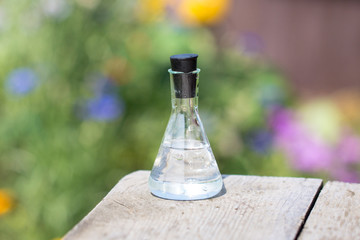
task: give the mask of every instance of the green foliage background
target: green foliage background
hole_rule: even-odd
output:
[[[73,2],[65,16],[48,16],[41,11],[44,1],[6,0],[0,3],[5,12],[7,21],[0,33],[0,78],[4,84],[11,71],[20,67],[30,67],[39,77],[40,83],[35,90],[24,96],[15,96],[2,87],[0,93],[0,188],[9,189],[16,204],[10,212],[0,217],[0,239],[49,239],[62,236],[99,202],[121,177],[132,171],[142,169],[150,170],[158,150],[170,112],[170,98],[168,69],[170,55],[187,52],[199,53],[199,66],[202,70],[200,77],[200,114],[222,173],[285,175],[290,174],[287,165],[275,155],[262,155],[252,151],[242,137],[254,130],[265,127],[265,113],[260,103],[258,89],[265,84],[272,84],[284,90],[282,79],[264,64],[243,58],[239,52],[233,49],[219,49],[211,30],[201,27],[187,28],[170,21],[154,21],[146,22],[139,20],[134,12],[137,3],[132,1],[103,1],[94,9],[85,9]],[[126,68],[116,73],[117,93],[124,103],[125,109],[121,116],[113,121],[101,121],[79,118],[77,104],[93,95],[88,82],[94,72],[109,76],[105,66],[111,58],[126,64]]]

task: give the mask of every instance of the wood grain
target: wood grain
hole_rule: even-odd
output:
[[[322,184],[322,179],[287,178],[229,175],[223,177],[225,187],[220,195],[211,199],[195,201],[174,201],[157,198],[149,193],[147,182],[150,171],[137,171],[123,178],[95,208],[77,225],[65,236],[65,240],[80,239],[88,240],[95,239],[239,239],[294,239],[302,225],[307,212]]]
[[[360,184],[354,184],[338,182],[328,182],[322,190],[316,203],[307,220],[303,230],[299,238],[305,240],[322,239],[326,240],[345,239],[360,239]]]

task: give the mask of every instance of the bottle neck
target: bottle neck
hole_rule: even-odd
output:
[[[193,111],[197,110],[198,106],[198,100],[199,76],[200,68],[190,73],[176,72],[169,69],[170,76],[172,105],[172,108],[181,111]]]
[[[172,107],[174,110],[178,110],[183,112],[194,111],[198,109],[198,97],[193,97],[195,98],[172,98]]]

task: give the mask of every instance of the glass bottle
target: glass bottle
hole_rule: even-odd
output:
[[[172,67],[169,71],[170,75],[172,111],[159,151],[149,178],[149,187],[151,192],[156,196],[167,199],[180,200],[185,200],[206,199],[214,196],[221,191],[223,184],[221,175],[198,113],[198,86],[200,69],[196,68],[196,64],[198,55],[194,54],[181,54],[170,57]]]

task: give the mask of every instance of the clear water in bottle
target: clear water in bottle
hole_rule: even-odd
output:
[[[168,142],[164,142],[161,146],[152,171],[149,181],[150,187],[155,195],[169,199],[186,200],[190,200],[208,198],[217,194],[222,187],[222,179],[220,174],[213,154],[209,144],[205,144],[199,141],[193,140],[178,141]]]

